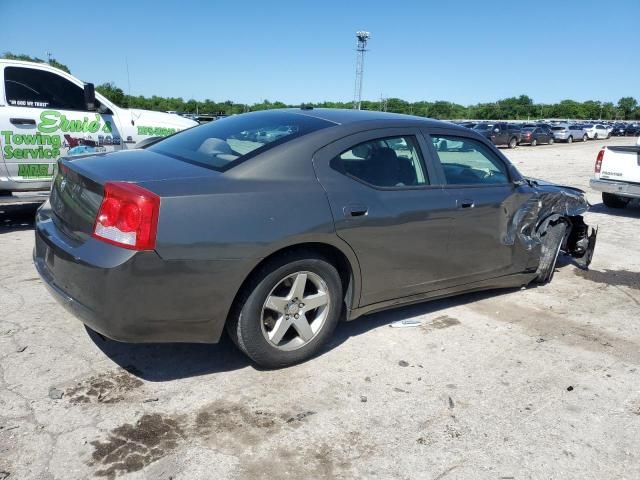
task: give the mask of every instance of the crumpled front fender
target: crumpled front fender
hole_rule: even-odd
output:
[[[576,258],[576,264],[582,268],[586,269],[591,261],[596,242],[597,230],[592,228],[589,235],[589,227],[585,224],[582,216],[590,207],[581,190],[540,181],[529,181],[533,188],[532,194],[520,207],[514,214],[504,237],[505,244],[512,245],[518,241],[525,249],[534,252],[541,252],[542,239],[549,227],[560,222],[568,222],[567,236],[563,244],[563,250],[567,253]]]

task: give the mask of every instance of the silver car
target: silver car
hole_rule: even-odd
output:
[[[573,143],[571,142],[581,140],[584,142],[588,140],[588,135],[586,131],[582,126],[576,125],[560,125],[551,127],[555,141],[563,141],[569,143]]]

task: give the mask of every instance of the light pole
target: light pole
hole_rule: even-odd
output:
[[[360,110],[361,106],[362,90],[363,79],[364,59],[367,43],[371,36],[369,32],[363,31],[356,32],[357,44],[356,76],[355,78],[354,97],[353,108]]]

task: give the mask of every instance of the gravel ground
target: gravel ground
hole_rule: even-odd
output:
[[[6,209],[0,218],[0,480],[115,478],[173,480],[208,478],[282,478],[567,479],[640,479],[640,251],[640,207],[611,212],[601,204],[598,193],[588,192],[593,208],[586,221],[601,228],[591,271],[581,272],[568,262],[562,262],[551,285],[473,294],[373,315],[341,326],[325,354],[305,364],[279,371],[258,371],[225,340],[219,345],[125,345],[91,335],[48,296],[31,263],[33,208]],[[600,144],[632,144],[632,138],[503,150],[525,174],[587,189]],[[410,318],[423,320],[419,328],[389,329],[391,321]]]

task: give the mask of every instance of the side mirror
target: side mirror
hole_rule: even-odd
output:
[[[84,86],[84,98],[86,109],[89,111],[95,111],[96,109],[95,89],[94,84],[90,83],[86,83]]]

